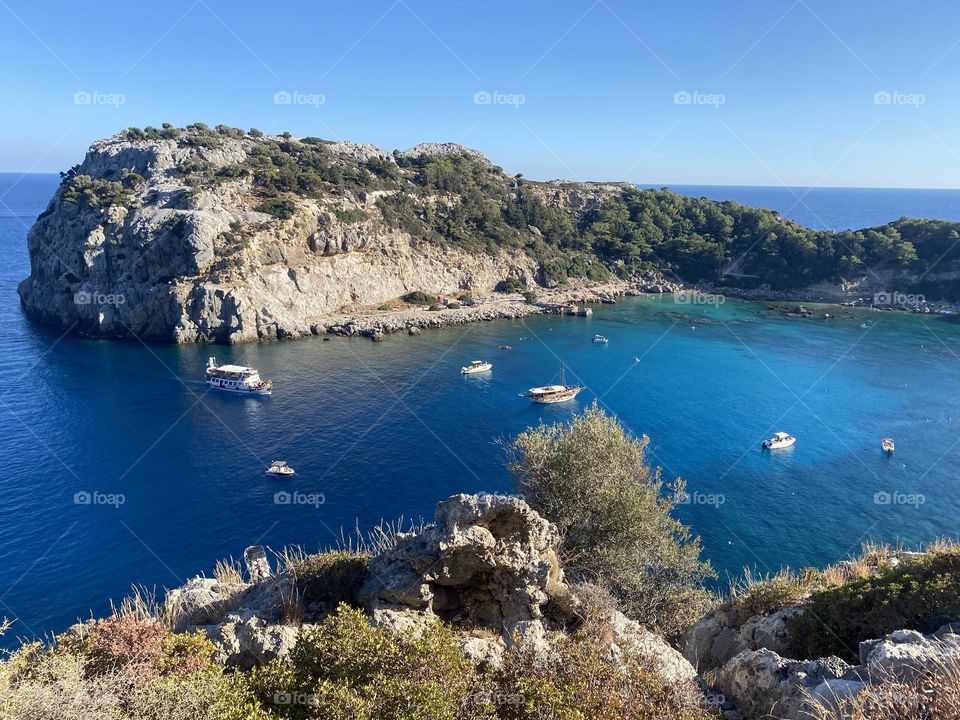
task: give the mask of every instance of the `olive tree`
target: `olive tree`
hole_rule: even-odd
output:
[[[709,563],[700,560],[700,539],[692,537],[689,528],[671,515],[685,488],[681,479],[667,485],[662,481],[660,468],[650,468],[644,457],[650,439],[632,437],[615,418],[608,415],[595,404],[569,422],[529,428],[509,443],[510,465],[520,493],[532,507],[559,526],[563,539],[562,551],[568,574],[574,581],[591,582],[607,587],[632,617],[667,634],[679,633],[699,618],[710,600],[704,582],[715,575]]]

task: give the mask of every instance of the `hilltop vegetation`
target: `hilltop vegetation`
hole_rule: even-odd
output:
[[[688,282],[704,281],[784,289],[889,271],[921,277],[932,270],[947,271],[960,259],[960,222],[903,218],[880,227],[840,232],[813,230],[784,219],[771,210],[683,196],[668,190],[637,189],[624,183],[604,185],[536,182],[510,176],[475,152],[453,146],[444,152],[342,153],[337,143],[314,137],[266,136],[258,131],[195,123],[184,128],[130,128],[122,136],[131,141],[173,140],[185,147],[214,149],[228,139],[243,141],[247,157],[242,163],[218,168],[203,162],[185,162],[180,169],[198,189],[236,178],[251,178],[260,210],[283,220],[291,216],[295,199],[377,193],[375,205],[385,224],[432,243],[483,253],[506,247],[524,250],[540,262],[543,284],[561,283],[570,276],[601,280],[614,273],[625,278],[655,268]],[[128,180],[67,176],[71,194],[121,203],[127,199]],[[923,280],[899,289],[927,290],[931,297],[956,294],[960,287]],[[577,204],[565,200],[570,193],[588,196],[588,202]],[[358,223],[363,214],[344,216]]]

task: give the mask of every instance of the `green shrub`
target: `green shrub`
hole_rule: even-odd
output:
[[[342,224],[357,224],[367,220],[369,216],[365,211],[353,208],[336,208],[333,213]]]
[[[419,305],[439,305],[440,302],[437,296],[418,290],[407,293],[401,298],[405,303]]]
[[[457,302],[451,301],[447,303],[446,308],[449,309],[453,310],[460,309],[461,305]]]
[[[123,183],[100,178],[94,179],[88,175],[71,175],[64,183],[62,194],[63,201],[69,203],[91,208],[104,207],[115,205],[124,205],[130,202],[133,197],[132,190]]]
[[[714,574],[709,564],[700,560],[700,542],[685,525],[671,516],[685,486],[679,478],[671,487],[664,487],[659,468],[653,469],[644,461],[649,438],[631,438],[617,420],[607,415],[595,403],[567,425],[559,423],[527,429],[510,443],[510,468],[516,479],[518,489],[532,507],[559,526],[563,539],[563,551],[569,575],[575,579],[607,586],[635,619],[669,634],[678,633],[699,619],[710,600],[703,582]]]
[[[946,623],[960,621],[960,549],[951,548],[929,552],[914,559],[903,560],[898,566],[888,566],[871,577],[856,579],[839,586],[818,591],[812,595],[807,612],[793,619],[789,626],[789,637],[795,657],[820,657],[834,654],[849,660],[857,660],[859,643],[864,640],[882,637],[895,630],[907,628],[930,634]]]
[[[296,206],[294,202],[284,199],[277,200],[266,200],[257,205],[255,209],[256,211],[268,214],[279,219],[289,219],[293,216]]]
[[[508,293],[519,293],[524,291],[527,287],[526,282],[520,279],[513,277],[509,277],[499,282],[495,289],[497,292]]]
[[[524,290],[522,294],[526,303],[533,305],[537,303],[537,295],[534,291],[530,290]]]
[[[481,716],[471,713],[461,715],[463,699],[474,693],[478,680],[473,665],[462,654],[455,634],[440,622],[428,628],[420,635],[394,635],[384,628],[374,628],[360,611],[341,606],[336,613],[319,625],[304,628],[287,662],[279,662],[257,673],[255,681],[265,705],[280,692],[313,697],[312,717],[355,718],[362,720],[451,720]]]
[[[331,603],[335,605],[342,603],[357,605],[356,594],[365,577],[369,560],[369,554],[343,551],[329,551],[306,556],[291,563],[289,570],[295,586],[304,603],[317,602]]]

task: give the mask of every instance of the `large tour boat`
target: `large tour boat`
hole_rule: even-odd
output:
[[[272,381],[261,379],[257,369],[238,365],[226,365],[218,366],[215,357],[209,357],[206,372],[206,383],[215,388],[240,394],[267,395],[272,394]]]
[[[560,384],[530,388],[526,393],[528,397],[532,402],[540,404],[551,404],[568,401],[573,399],[581,392],[582,388],[578,386],[565,386],[565,368],[561,363],[560,376]]]

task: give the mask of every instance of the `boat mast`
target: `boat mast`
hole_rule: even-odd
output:
[[[565,367],[563,361],[561,361],[560,372],[560,385],[566,387],[565,382]]]

